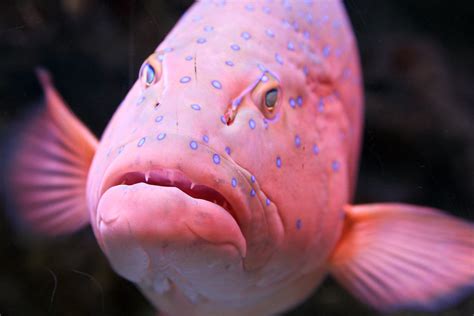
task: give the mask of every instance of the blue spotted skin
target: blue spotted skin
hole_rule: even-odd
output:
[[[323,266],[341,231],[341,206],[349,201],[352,193],[358,156],[362,114],[362,97],[358,56],[348,20],[339,1],[299,1],[199,1],[190,9],[144,64],[153,66],[156,78],[152,85],[145,87],[142,80],[137,80],[107,127],[94,160],[91,171],[97,179],[88,183],[88,197],[92,218],[96,218],[102,187],[113,174],[126,170],[167,168],[181,170],[198,183],[205,184],[232,197],[232,202],[247,210],[249,215],[238,218],[246,246],[245,258],[231,256],[231,250],[209,250],[208,263],[195,259],[196,270],[180,265],[184,262],[166,261],[170,266],[176,263],[186,280],[181,282],[174,273],[149,276],[149,280],[168,278],[176,285],[175,289],[195,303],[190,305],[177,299],[163,297],[155,281],[145,281],[126,272],[109,257],[114,268],[122,275],[135,282],[157,308],[161,307],[170,314],[211,315],[210,311],[231,314],[225,307],[226,300],[249,295],[256,299],[252,303],[242,300],[237,314],[270,314],[279,312],[299,301],[313,289],[322,274],[315,272]],[[277,104],[271,113],[264,105],[265,92],[275,87],[279,89]],[[275,280],[288,280],[284,289],[276,285],[261,287],[251,285],[259,282],[281,284]],[[309,276],[306,281],[298,281],[302,273]],[[223,282],[219,285],[211,282],[215,276]],[[95,223],[94,231],[101,241],[99,229]],[[236,217],[245,210],[235,208]],[[225,266],[225,261],[230,272],[219,271]],[[137,216],[145,216],[146,212],[136,212]],[[219,224],[211,228],[219,232]]]

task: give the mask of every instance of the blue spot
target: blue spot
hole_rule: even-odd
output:
[[[173,48],[172,47],[168,47],[163,50],[166,52],[172,52],[173,50]]]
[[[138,105],[139,105],[146,99],[144,98],[146,97],[143,96],[139,97],[139,98],[136,103]]]
[[[229,155],[231,154],[231,150],[230,147],[226,146],[225,148],[225,152]]]
[[[202,44],[206,42],[206,39],[202,37],[198,38],[196,42],[199,44]]]
[[[308,31],[304,31],[303,34],[304,38],[306,39],[310,39],[310,33]]]
[[[265,72],[268,70],[261,64],[258,64],[257,67],[258,67],[260,71]]]
[[[266,202],[265,202],[267,206],[269,206],[271,202],[269,198],[266,198]]]
[[[158,59],[159,61],[163,61],[165,56],[161,54],[159,56],[158,54]]]
[[[242,38],[246,40],[248,40],[252,37],[251,36],[248,32],[243,32],[241,35]]]
[[[276,165],[279,169],[280,168],[282,164],[281,159],[278,155],[277,157],[276,160]]]
[[[281,56],[277,53],[275,53],[275,59],[279,64],[283,65],[283,60]]]
[[[219,164],[220,162],[220,156],[218,154],[214,154],[213,157],[213,161],[215,164]]]
[[[324,110],[324,102],[323,98],[321,98],[318,103],[318,110],[319,112],[323,112]]]
[[[234,189],[237,185],[237,180],[234,178],[232,178],[231,183],[232,187],[234,187]]]
[[[226,125],[227,125],[226,119],[225,119],[224,115],[221,115],[220,118],[221,122]]]
[[[329,45],[325,45],[323,48],[322,52],[324,57],[328,57],[330,53],[330,49]]]
[[[338,172],[340,169],[340,163],[336,160],[334,160],[331,165],[333,170],[333,171]]]
[[[164,118],[161,114],[159,117],[158,115],[155,119],[155,122],[158,123],[160,123],[163,119]]]
[[[242,100],[242,97],[239,97],[235,99],[232,103],[232,105],[237,107],[241,104]]]
[[[118,149],[118,154],[121,154],[123,152],[124,148],[124,146],[120,146]]]
[[[146,140],[146,138],[144,137],[140,139],[137,145],[138,147],[142,147],[144,144]]]
[[[166,137],[166,133],[162,132],[159,134],[158,133],[157,140],[161,141],[162,140]]]
[[[304,66],[303,68],[303,72],[306,77],[309,73],[309,70],[307,66]]]
[[[255,121],[252,119],[250,119],[249,122],[249,126],[251,129],[255,129],[256,125]]]
[[[349,78],[351,74],[351,70],[349,68],[345,68],[343,72],[343,78],[345,79]]]
[[[228,60],[224,62],[226,63],[225,64],[232,67],[233,65],[234,67],[234,63],[232,61]]]
[[[294,51],[294,46],[293,42],[289,41],[287,46],[288,50],[293,51]]]
[[[187,83],[191,81],[191,78],[189,76],[185,76],[181,78],[180,81],[182,83]]]
[[[203,138],[202,138],[205,143],[208,143],[209,141],[209,137],[206,135],[204,135]]]
[[[256,194],[255,190],[253,189],[251,189],[250,194],[250,196],[254,197]]]
[[[205,26],[204,29],[205,32],[209,32],[213,31],[214,28],[211,26]]]
[[[193,140],[194,141],[191,141],[189,145],[191,149],[195,150],[199,147],[198,146],[197,142]]]
[[[197,111],[199,111],[201,108],[199,104],[191,104],[191,108]]]
[[[271,13],[271,9],[270,8],[265,6],[265,7],[262,8],[263,12],[267,14],[270,14]]]
[[[255,183],[256,179],[254,175],[252,175],[250,179],[252,183]]]
[[[296,222],[296,229],[299,230],[302,228],[302,223],[301,219],[297,219]]]
[[[193,57],[189,55],[185,57],[186,62],[187,61],[191,61],[193,58]]]
[[[315,144],[313,146],[313,153],[316,155],[318,155],[320,151],[319,147]]]
[[[295,141],[295,145],[296,147],[300,147],[301,143],[301,140],[299,135],[296,135],[294,141]]]
[[[247,4],[245,7],[246,10],[249,11],[253,11],[254,10],[254,6],[251,4]]]
[[[299,30],[299,26],[297,22],[295,20],[293,23],[293,27],[294,31],[298,32],[297,31]]]
[[[267,82],[269,80],[268,76],[264,75],[263,75],[260,80],[263,82]]]
[[[298,106],[300,106],[301,107],[303,103],[303,100],[301,96],[298,96],[296,101],[297,101]]]
[[[240,46],[236,44],[233,44],[230,46],[232,50],[237,51],[241,50],[240,49]]]
[[[275,36],[274,32],[272,30],[268,29],[264,32],[266,32],[266,35],[272,38],[276,37]]]
[[[263,118],[263,124],[265,129],[268,129],[268,120],[265,118]]]
[[[292,108],[295,108],[296,104],[295,100],[293,99],[295,98],[290,97],[289,99],[289,103]]]
[[[213,87],[217,89],[221,89],[222,87],[221,83],[217,80],[212,80],[211,83]]]

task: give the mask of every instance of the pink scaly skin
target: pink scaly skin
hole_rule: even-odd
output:
[[[90,172],[87,193],[92,225],[99,243],[117,272],[137,285],[156,307],[172,315],[251,315],[274,314],[298,303],[312,291],[326,273],[326,262],[342,231],[343,205],[349,201],[352,192],[359,149],[362,114],[362,96],[359,65],[356,46],[349,22],[339,1],[297,1],[287,6],[270,1],[247,7],[241,1],[201,1],[191,8],[143,66],[141,76],[115,114],[101,141]],[[225,209],[211,202],[192,198],[184,192],[192,183],[209,187],[220,193],[230,205]],[[278,103],[271,113],[262,102],[269,87],[278,88]],[[156,78],[146,84],[147,63],[153,67]],[[163,178],[175,178],[175,187],[163,187]]]
[[[115,114],[99,142],[71,112],[54,88],[46,71],[37,72],[45,92],[46,106],[19,131],[7,178],[19,222],[37,232],[53,236],[71,233],[90,223],[100,246],[117,273],[136,284],[157,309],[168,315],[271,315],[282,312],[299,303],[314,290],[326,274],[330,273],[355,296],[376,309],[384,312],[404,308],[435,310],[454,303],[474,288],[474,226],[435,209],[396,203],[350,205],[358,161],[362,120],[361,76],[355,40],[340,1],[297,0],[290,4],[285,1],[268,1],[246,4],[240,1],[203,1],[195,4],[142,66],[138,79]]]

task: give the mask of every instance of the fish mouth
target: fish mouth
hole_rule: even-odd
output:
[[[157,203],[162,203],[153,197],[157,194],[165,198],[167,194],[172,194],[174,198],[183,200],[195,212],[199,212],[195,205],[211,212],[216,216],[227,214],[224,225],[233,231],[234,240],[240,245],[245,270],[255,270],[265,265],[283,239],[284,233],[283,223],[277,207],[262,190],[257,179],[247,170],[241,166],[224,152],[219,152],[207,144],[187,135],[167,133],[165,140],[157,140],[155,136],[149,136],[145,145],[138,147],[137,140],[130,141],[119,147],[111,157],[109,163],[96,187],[92,187],[91,214],[95,220],[94,227],[99,227],[104,218],[99,208],[104,197],[123,188],[133,190],[149,189],[155,192],[148,197]],[[219,233],[219,241],[230,237],[229,233],[213,226],[207,230],[213,234]],[[190,148],[190,142],[199,144],[196,150]],[[132,212],[127,217],[139,216],[143,214]],[[220,156],[218,160],[214,160],[215,156]]]
[[[119,177],[115,182],[112,182],[109,188],[114,186],[121,185],[131,186],[142,183],[147,185],[163,187],[175,187],[187,195],[195,199],[205,200],[218,206],[230,214],[235,220],[240,228],[239,220],[236,215],[235,210],[223,194],[209,186],[194,182],[183,172],[181,170],[161,168],[159,169],[143,172],[144,171],[136,171],[128,172]]]

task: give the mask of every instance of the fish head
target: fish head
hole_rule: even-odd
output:
[[[173,33],[143,62],[138,79],[110,122],[100,144],[91,169],[88,188],[88,197],[93,228],[100,245],[119,274],[136,283],[146,292],[164,293],[176,287],[191,300],[241,297],[249,288],[249,284],[260,284],[254,291],[268,294],[270,284],[284,285],[321,266],[328,255],[337,235],[341,220],[334,211],[347,199],[348,189],[347,145],[339,136],[335,142],[333,137],[346,131],[347,119],[339,119],[341,107],[334,96],[326,96],[327,113],[321,114],[321,95],[327,82],[307,71],[310,62],[317,64],[310,52],[295,53],[288,43],[266,41],[272,37],[268,32],[257,36],[243,31],[224,41],[226,17],[215,15],[211,25],[223,25],[224,30],[207,25],[199,32]],[[195,24],[190,15],[186,16],[179,24]],[[295,43],[305,41],[303,34],[297,34]],[[283,28],[279,23],[274,29]]]

